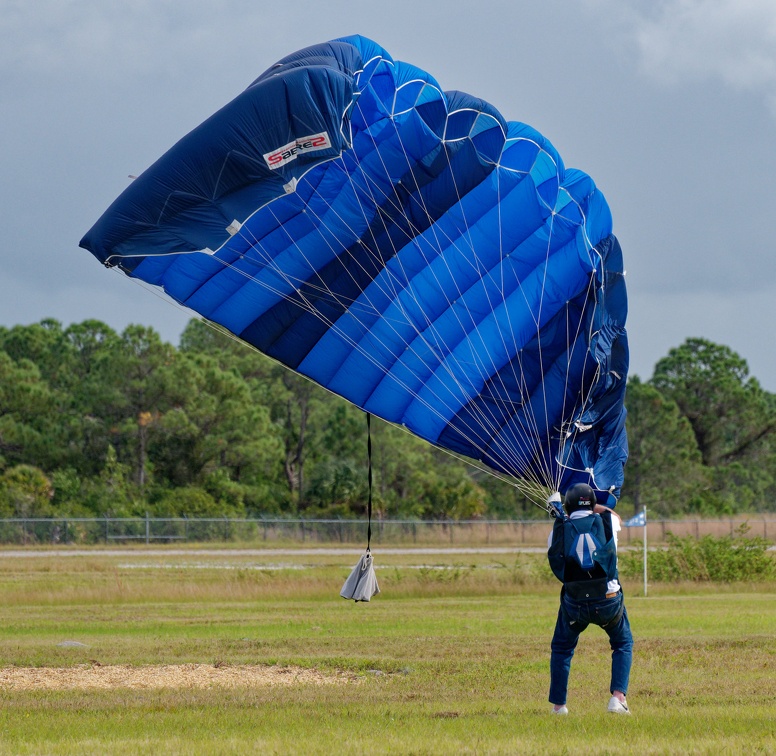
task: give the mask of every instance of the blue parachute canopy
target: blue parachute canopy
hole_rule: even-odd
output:
[[[588,175],[566,167],[550,142],[529,125],[507,121],[493,106],[466,93],[443,91],[431,74],[395,60],[375,42],[355,35],[311,47],[282,59],[148,168],[115,201],[80,242],[103,263],[163,289],[170,297],[358,406],[441,447],[477,460],[531,488],[563,490],[579,480],[618,497],[627,455],[623,401],[628,363],[625,323],[627,307],[620,246],[612,234],[610,208]]]

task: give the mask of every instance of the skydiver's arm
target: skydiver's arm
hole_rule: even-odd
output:
[[[601,514],[605,512],[609,512],[613,516],[617,517],[621,524],[621,516],[612,509],[605,506],[597,503],[593,508],[593,512],[597,514]]]

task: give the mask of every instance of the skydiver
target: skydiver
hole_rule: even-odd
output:
[[[595,492],[588,484],[578,483],[567,489],[564,499],[566,516],[560,508],[560,493],[553,494],[548,502],[556,518],[548,542],[548,559],[553,572],[562,583],[559,611],[551,646],[549,702],[553,704],[552,714],[568,715],[566,703],[570,667],[579,636],[591,623],[602,627],[609,637],[612,655],[610,694],[607,711],[616,714],[630,714],[626,698],[632,659],[632,635],[617,570],[617,533],[621,527],[620,517],[612,510],[596,502]]]

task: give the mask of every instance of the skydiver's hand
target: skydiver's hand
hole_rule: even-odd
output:
[[[547,500],[547,509],[551,516],[556,519],[564,519],[564,514],[561,502],[561,497],[559,492],[555,492],[549,496]]]
[[[601,514],[605,512],[609,512],[612,516],[617,517],[621,524],[622,520],[619,514],[612,509],[598,503],[593,506],[593,512],[597,514]]]

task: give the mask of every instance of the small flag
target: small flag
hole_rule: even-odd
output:
[[[638,513],[628,520],[624,522],[624,527],[642,527],[646,525],[646,511],[642,510],[642,511]]]

